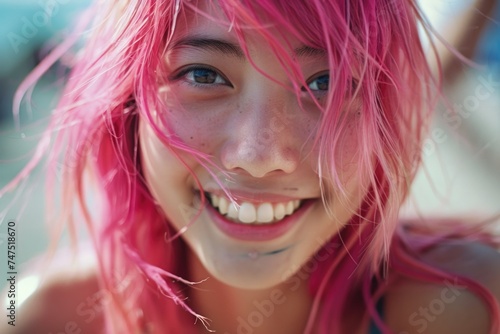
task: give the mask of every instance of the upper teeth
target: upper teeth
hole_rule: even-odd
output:
[[[279,203],[272,203],[266,202],[255,205],[249,202],[244,202],[239,205],[233,202],[230,202],[227,198],[218,196],[210,193],[211,202],[214,207],[218,209],[221,214],[225,215],[233,220],[245,223],[269,223],[283,219],[286,215],[290,215],[300,206],[300,200],[295,200]]]

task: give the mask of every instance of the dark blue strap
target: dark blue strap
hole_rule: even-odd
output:
[[[378,301],[376,306],[377,312],[382,320],[383,318],[384,320],[384,304],[383,297],[381,297]],[[382,333],[376,325],[372,318],[370,323],[369,334],[382,334]]]
[[[373,321],[372,321],[370,325],[370,329],[369,334],[382,334],[382,333]]]

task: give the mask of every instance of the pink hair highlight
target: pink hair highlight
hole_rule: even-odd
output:
[[[176,18],[192,5],[189,1],[125,0],[121,1],[100,1],[88,15],[94,17],[85,48],[79,54],[47,134],[31,163],[3,192],[13,187],[40,162],[42,153],[49,152],[49,174],[63,154],[63,210],[59,219],[72,226],[78,222],[72,211],[76,203],[90,234],[99,262],[100,284],[111,292],[112,306],[106,309],[106,333],[136,333],[149,323],[153,332],[190,333],[193,316],[208,326],[205,319],[185,303],[181,287],[193,284],[182,279],[183,265],[179,260],[185,253],[184,245],[166,219],[156,206],[143,178],[138,147],[138,116],[144,117],[167,147],[190,154],[209,170],[217,183],[216,166],[208,156],[191,148],[177,138],[166,121],[156,116],[167,107],[158,95],[162,80],[162,57],[176,33]],[[362,205],[339,235],[326,243],[340,242],[344,246],[311,274],[309,285],[315,299],[306,333],[319,328],[321,333],[341,333],[340,324],[350,290],[360,284],[370,314],[384,333],[391,333],[377,314],[374,304],[386,287],[383,283],[387,261],[400,275],[417,275],[424,281],[437,282],[450,278],[450,274],[425,265],[414,254],[414,242],[406,240],[403,229],[397,230],[399,208],[406,197],[420,159],[419,154],[437,94],[433,93],[434,84],[417,32],[418,7],[410,0],[360,1],[219,0],[212,3],[220,5],[245,47],[244,28],[250,26],[260,30],[294,83],[297,94],[304,83],[299,67],[274,36],[266,30],[265,18],[273,18],[277,25],[310,46],[327,50],[332,71],[332,91],[324,108],[322,121],[314,140],[320,155],[318,169],[326,205],[332,188],[342,194],[346,191],[337,173],[339,163],[334,155],[346,130],[345,108],[359,108],[359,174],[370,170],[370,188]],[[492,314],[492,333],[497,332],[500,315],[498,304],[489,292],[475,282],[459,279],[485,300]],[[93,178],[102,203],[99,217],[93,217],[85,200],[87,172]],[[26,82],[33,83],[70,46],[64,44]],[[54,144],[50,151],[46,141],[57,129]],[[55,183],[53,173],[49,177],[49,190]],[[373,280],[380,284],[378,289],[371,291]],[[444,236],[431,242],[446,240]]]

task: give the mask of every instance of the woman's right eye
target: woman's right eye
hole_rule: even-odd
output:
[[[220,74],[215,70],[210,68],[204,67],[190,67],[181,71],[181,72],[174,76],[174,80],[177,79],[182,79],[188,83],[195,86],[199,86],[222,85],[231,86],[229,82]]]

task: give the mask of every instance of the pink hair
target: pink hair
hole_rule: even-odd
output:
[[[162,57],[176,32],[175,21],[191,3],[187,1],[131,0],[127,1],[101,1],[86,17],[95,17],[85,48],[76,55],[76,61],[47,134],[58,129],[52,149],[40,146],[40,151],[49,151],[49,189],[53,188],[55,167],[63,153],[63,208],[72,208],[77,203],[91,236],[99,262],[101,284],[112,293],[111,306],[106,309],[106,332],[136,333],[148,323],[155,332],[188,333],[193,319],[206,320],[188,307],[182,293],[183,284],[193,284],[183,279],[182,255],[185,246],[155,204],[142,175],[138,143],[137,119],[140,115],[149,121],[165,145],[191,154],[210,170],[215,168],[209,157],[192,149],[178,139],[165,121],[156,119],[153,112],[166,109],[158,94],[163,66]],[[306,44],[327,51],[332,71],[331,89],[315,141],[319,154],[319,174],[326,197],[331,188],[343,194],[344,188],[337,174],[337,161],[333,158],[346,127],[343,110],[355,104],[359,109],[359,172],[371,170],[371,186],[362,205],[345,228],[330,243],[342,243],[343,247],[312,273],[309,282],[315,300],[307,331],[318,325],[322,333],[338,333],[349,292],[361,284],[369,312],[384,333],[391,333],[377,314],[374,304],[384,290],[383,277],[386,260],[400,275],[415,276],[425,281],[441,282],[451,275],[421,263],[415,253],[416,243],[405,237],[402,229],[397,230],[399,208],[406,197],[420,160],[420,150],[436,98],[435,87],[417,31],[420,12],[411,0],[361,1],[217,0],[244,46],[244,26],[264,27],[267,17]],[[262,28],[262,34],[293,80],[297,93],[304,84],[299,68],[275,36]],[[493,315],[491,334],[499,331],[500,308],[489,292],[476,283],[460,279],[485,299]],[[96,179],[94,191],[100,198],[99,216],[95,217],[86,201],[87,177]],[[3,191],[16,185],[41,159],[39,153],[28,167]],[[75,214],[68,209],[61,213],[61,219],[73,227]],[[51,64],[70,47],[63,46],[47,59],[45,64]],[[371,291],[374,278],[380,287]],[[34,75],[40,76],[45,69],[40,68]],[[437,242],[449,237],[443,233]]]

